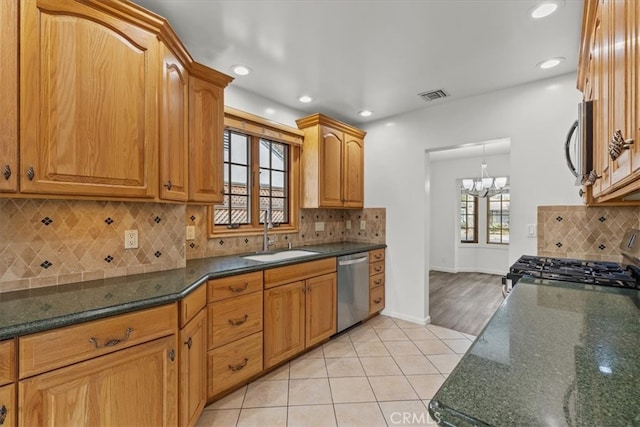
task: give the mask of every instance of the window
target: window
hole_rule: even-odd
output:
[[[255,116],[225,107],[224,149],[224,195],[223,203],[210,209],[210,236],[216,236],[240,234],[257,234],[263,231],[266,210],[270,208],[271,214],[270,220],[277,228],[269,232],[288,232],[297,231],[298,223],[298,194],[291,190],[299,188],[299,145],[302,141],[302,131],[270,122]]]
[[[510,199],[509,188],[500,193],[500,194],[487,198],[487,243],[494,244],[509,244],[509,223]]]
[[[461,190],[460,207],[460,215],[461,213],[460,221],[461,243],[477,243],[478,241],[477,231],[478,227],[478,208],[477,197],[471,196],[462,191]]]

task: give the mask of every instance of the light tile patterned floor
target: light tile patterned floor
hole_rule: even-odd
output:
[[[199,420],[198,427],[256,426],[263,427],[359,427],[410,425],[436,425],[428,416],[426,405],[476,337],[433,325],[423,326],[384,316],[377,317],[337,337],[320,347],[296,359],[228,396],[208,406]]]

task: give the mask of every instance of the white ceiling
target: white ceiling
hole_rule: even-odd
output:
[[[557,12],[546,18],[534,21],[527,12],[540,0],[251,0],[133,0],[167,19],[196,60],[229,75],[233,64],[248,65],[253,71],[249,76],[236,76],[233,85],[307,113],[320,112],[354,124],[380,119],[428,106],[417,94],[432,89],[444,89],[457,99],[566,73],[576,70],[582,8],[582,0],[563,0]],[[567,58],[559,67],[546,70],[537,69],[535,65],[546,59],[559,56]],[[303,94],[313,96],[313,102],[304,105],[296,99]],[[374,115],[365,119],[356,113],[364,109],[374,110]],[[432,101],[431,105],[447,101]]]

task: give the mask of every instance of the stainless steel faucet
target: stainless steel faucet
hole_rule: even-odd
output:
[[[268,229],[273,228],[271,209],[267,208],[264,212],[264,222],[263,245],[263,251],[267,252],[270,245],[274,244],[269,240],[268,233]]]

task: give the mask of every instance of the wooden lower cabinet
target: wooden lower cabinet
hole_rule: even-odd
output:
[[[384,290],[385,290],[384,286],[380,286],[370,290],[370,300],[369,304],[370,310],[370,314],[376,313],[380,311],[384,308],[385,304],[385,297]]]
[[[209,381],[208,390],[209,399],[258,374],[263,370],[263,357],[262,352],[263,336],[262,331],[238,340],[208,352]]]
[[[206,309],[203,308],[180,332],[179,344],[180,348],[179,355],[180,364],[179,373],[179,426],[195,426],[206,404],[207,397],[206,354],[207,337],[206,330]]]
[[[15,387],[14,383],[0,387],[0,425],[3,427],[13,427],[17,425],[17,409]]]
[[[369,284],[369,314],[372,315],[381,311],[385,306],[385,249],[377,249],[369,252],[370,265],[369,270],[370,275]]]
[[[336,302],[337,282],[335,273],[331,273],[305,280],[275,287],[265,290],[264,299],[264,357],[265,369],[293,357],[309,347],[327,339],[336,332]]]
[[[20,406],[19,425],[24,427],[41,426],[109,425],[114,426],[176,426],[178,411],[176,343],[176,339],[173,335],[143,344],[19,381],[19,398]]]

